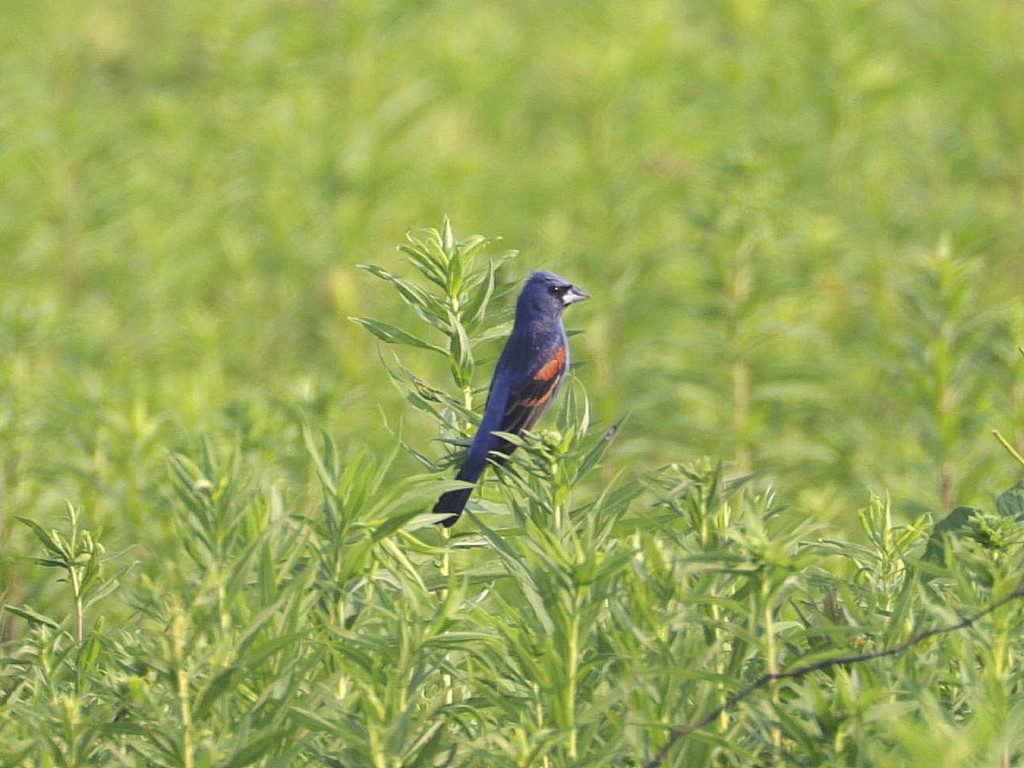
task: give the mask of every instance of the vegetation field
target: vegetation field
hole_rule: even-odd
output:
[[[0,766],[769,766],[1016,766],[1024,759],[1024,6],[1004,0],[657,0],[575,3],[380,0],[9,1],[0,10]],[[521,279],[538,267],[558,271],[594,296],[567,314],[575,368],[557,403],[504,468],[491,470],[456,528],[440,530],[426,512],[446,488],[480,413]]]

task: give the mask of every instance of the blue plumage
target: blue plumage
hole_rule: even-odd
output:
[[[500,462],[514,450],[514,445],[492,433],[503,432],[517,435],[531,428],[551,403],[562,383],[569,365],[569,350],[562,319],[565,308],[570,304],[590,298],[587,293],[551,272],[535,271],[526,281],[518,299],[513,329],[496,365],[481,424],[470,446],[466,460],[455,479],[476,483],[487,464],[488,456],[494,454],[492,460]],[[434,513],[448,515],[440,523],[448,527],[457,521],[472,492],[472,487],[444,493],[433,508]]]

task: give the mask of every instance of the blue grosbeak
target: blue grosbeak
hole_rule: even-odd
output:
[[[526,281],[518,299],[513,329],[497,363],[481,424],[470,446],[466,460],[455,479],[475,484],[486,467],[489,455],[496,453],[492,460],[500,464],[515,448],[514,444],[492,433],[501,432],[517,435],[531,428],[550,404],[563,381],[569,362],[569,351],[562,318],[565,307],[591,297],[586,292],[551,272],[535,271]],[[448,528],[458,520],[472,492],[473,488],[460,488],[443,494],[433,508],[434,513],[448,515],[440,523]]]

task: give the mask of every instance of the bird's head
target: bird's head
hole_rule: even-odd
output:
[[[547,271],[534,271],[525,283],[519,299],[519,310],[527,308],[547,314],[560,315],[568,305],[591,298],[588,293],[557,275]]]

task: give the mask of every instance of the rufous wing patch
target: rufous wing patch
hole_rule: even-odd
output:
[[[566,351],[564,346],[558,349],[549,361],[542,366],[533,377],[536,381],[549,381],[556,377],[561,371],[564,366]]]
[[[521,401],[518,405],[530,408],[534,408],[546,404],[553,396],[556,390],[555,386],[551,386],[545,393],[537,397],[530,399]]]

